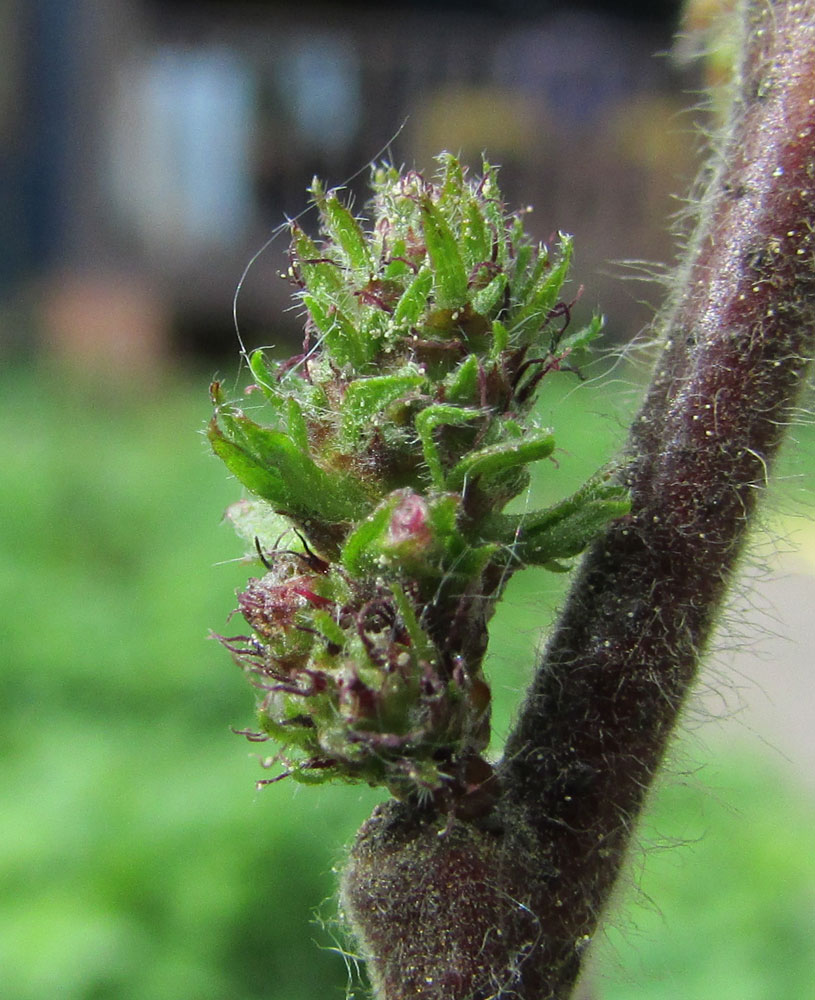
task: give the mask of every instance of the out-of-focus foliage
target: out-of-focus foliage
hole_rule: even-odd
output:
[[[762,1000],[766,997],[802,998],[810,994],[815,977],[815,870],[810,838],[815,812],[811,803],[806,807],[781,785],[766,761],[731,758],[709,764],[687,781],[668,777],[641,832],[645,865],[639,899],[629,893],[629,905],[612,923],[600,948],[599,996],[606,1000]],[[639,877],[636,863],[632,876]]]
[[[245,723],[251,712],[241,678],[225,664],[219,645],[205,640],[208,623],[223,622],[230,611],[229,592],[246,570],[217,562],[235,553],[231,527],[216,528],[233,490],[195,432],[207,416],[196,391],[175,380],[151,387],[89,384],[66,373],[14,371],[2,377],[0,583],[3,602],[0,743],[0,993],[8,1000],[44,998],[303,998],[342,996],[347,976],[341,958],[312,945],[332,946],[332,937],[312,925],[314,905],[332,893],[334,855],[371,807],[371,797],[354,791],[316,803],[285,788],[273,797],[254,793],[257,766],[228,727]]]
[[[334,863],[376,798],[360,787],[253,789],[258,766],[226,724],[243,727],[252,717],[252,695],[204,630],[228,617],[230,587],[245,583],[246,566],[217,564],[235,553],[231,525],[213,530],[236,491],[194,431],[208,416],[199,373],[188,381],[169,377],[153,387],[91,384],[67,371],[5,369],[0,375],[0,576],[2,660],[0,695],[0,990],[3,1000],[163,1000],[169,997],[256,1000],[342,1000],[348,979],[331,931],[313,923],[315,905],[330,918]],[[672,780],[656,802],[651,825],[661,836],[691,840],[685,848],[648,852],[641,888],[659,908],[636,913],[637,930],[628,929],[630,907],[618,918],[624,937],[604,953],[600,998],[726,1000],[803,996],[815,978],[812,815],[766,775],[726,763],[709,779],[706,771],[691,787]],[[560,599],[562,578],[535,568],[513,582],[497,617],[486,673],[500,679],[495,686],[495,731],[502,734],[532,666],[538,625]],[[589,417],[580,398],[545,399],[542,420],[562,426],[558,489],[577,486],[622,435],[625,420],[608,418],[618,406],[609,389],[596,393]],[[534,502],[552,502],[544,491],[552,475],[541,475]]]

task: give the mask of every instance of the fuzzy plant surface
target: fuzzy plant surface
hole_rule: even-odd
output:
[[[588,548],[494,776],[500,791],[490,817],[457,823],[441,838],[437,818],[392,800],[377,808],[359,833],[341,885],[343,908],[365,950],[378,1000],[567,1000],[573,990],[630,849],[641,811],[706,649],[786,428],[795,418],[815,344],[815,0],[745,0],[735,49],[739,52],[727,124],[716,142],[698,202],[697,224],[655,327],[664,344],[641,409],[632,426],[619,477],[630,488],[631,514],[611,522]]]
[[[540,383],[576,366],[602,327],[600,317],[573,331],[565,288],[573,241],[561,233],[554,248],[534,243],[524,232],[522,216],[507,212],[491,165],[473,178],[453,155],[443,154],[434,178],[388,166],[373,169],[369,219],[356,218],[338,195],[315,182],[311,190],[321,229],[316,239],[292,224],[289,277],[306,318],[303,352],[280,363],[261,350],[250,355],[251,397],[266,404],[248,414],[215,383],[209,437],[214,450],[250,494],[229,511],[260,570],[237,599],[245,634],[222,638],[258,692],[258,727],[248,738],[273,741],[276,775],[310,783],[339,779],[387,786],[397,798],[421,801],[449,816],[472,817],[490,812],[495,794],[494,772],[484,756],[490,737],[490,689],[482,671],[489,619],[511,575],[530,563],[561,571],[609,521],[629,512],[628,490],[602,471],[571,496],[546,509],[513,513],[508,505],[528,488],[530,463],[548,460],[556,447],[553,432],[538,425],[532,409]]]
[[[524,490],[528,465],[552,456],[553,435],[536,424],[531,409],[535,387],[574,363],[598,331],[598,321],[572,334],[564,282],[572,245],[564,236],[552,251],[525,240],[520,221],[504,210],[492,168],[471,181],[451,156],[434,181],[385,169],[375,174],[371,222],[361,225],[334,195],[313,189],[324,232],[316,242],[294,229],[291,276],[307,314],[304,353],[280,365],[253,354],[251,370],[273,416],[257,423],[213,387],[212,446],[255,498],[233,509],[264,570],[238,599],[248,629],[226,641],[260,694],[257,739],[275,739],[282,773],[304,781],[338,778],[386,784],[394,793],[361,827],[341,877],[340,907],[368,964],[376,1000],[568,1000],[628,854],[643,806],[702,660],[787,425],[794,419],[815,345],[815,0],[744,0],[730,112],[699,189],[697,223],[654,328],[664,344],[620,463],[550,509],[516,516],[510,502]],[[500,761],[487,763],[489,690],[481,669],[491,612],[511,573],[531,562],[557,569],[586,547],[584,556]]]

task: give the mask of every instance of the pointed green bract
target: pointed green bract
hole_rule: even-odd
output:
[[[330,196],[321,207],[323,217],[330,235],[343,249],[349,266],[363,275],[370,275],[374,266],[369,247],[361,227],[355,218],[336,196]]]
[[[547,431],[528,434],[524,439],[502,442],[470,453],[455,466],[448,476],[446,482],[447,488],[453,490],[464,490],[468,481],[479,479],[489,479],[506,470],[538,461],[550,456],[555,446],[554,437]]]
[[[500,539],[511,551],[512,558],[528,564],[547,565],[553,560],[570,558],[581,553],[609,520],[625,516],[631,507],[628,492],[624,487],[609,480],[609,474],[599,475],[579,489],[576,493],[550,508],[541,511],[512,516],[500,515],[493,520],[487,529],[491,536]]]
[[[267,404],[253,420],[213,386],[215,412],[208,431],[213,450],[253,497],[233,505],[229,514],[258,569],[237,600],[247,634],[223,640],[260,693],[258,739],[274,740],[282,773],[309,785],[330,779],[385,784],[397,795],[430,796],[439,808],[453,810],[472,793],[470,767],[490,771],[482,756],[489,741],[489,689],[482,672],[487,622],[510,576],[527,563],[560,572],[604,527],[629,511],[627,492],[606,473],[551,508],[520,516],[505,514],[504,506],[528,486],[528,466],[553,454],[555,435],[537,426],[531,412],[538,386],[577,364],[602,329],[599,316],[577,331],[570,328],[571,304],[563,289],[572,257],[572,238],[562,235],[553,251],[525,236],[522,216],[507,213],[492,166],[472,180],[456,158],[444,153],[437,179],[384,166],[374,169],[370,219],[357,219],[339,197],[314,181],[312,192],[322,232],[315,239],[293,224],[290,277],[306,313],[304,354],[281,364],[259,350],[249,357],[251,373]]]
[[[449,375],[444,384],[444,397],[449,403],[466,406],[475,402],[478,395],[479,359],[477,355],[470,353],[462,364]]]
[[[477,410],[465,409],[449,404],[428,405],[415,419],[415,424],[422,446],[425,464],[435,487],[441,490],[446,488],[446,479],[441,450],[437,444],[434,436],[437,428],[444,425],[457,426],[477,420],[481,415]]]
[[[421,205],[422,230],[428,254],[433,268],[434,286],[436,302],[439,308],[454,310],[464,305],[468,296],[468,282],[467,275],[456,238],[442,211],[429,199],[425,199]]]
[[[309,451],[308,429],[301,405],[294,397],[289,397],[286,402],[286,421],[288,434],[295,446],[304,454]]]
[[[303,440],[296,441],[286,433],[259,425],[238,411],[222,406],[209,425],[209,436],[213,449],[231,471],[249,490],[262,498],[279,513],[290,515],[300,521],[312,518],[333,522],[352,521],[365,510],[365,494],[361,487],[346,475],[331,476],[308,456],[305,424],[297,429]]]
[[[461,246],[462,254],[470,268],[490,259],[491,243],[488,226],[482,210],[475,197],[468,199],[464,211],[465,215],[461,230]]]
[[[491,313],[502,299],[507,287],[507,277],[503,274],[499,274],[483,288],[473,294],[472,299],[472,303],[474,310],[478,313],[485,315]]]
[[[336,359],[339,365],[345,367],[364,368],[372,353],[352,320],[330,302],[325,302],[314,296],[309,294],[302,297],[313,321],[332,356]]]
[[[425,382],[424,376],[417,373],[369,377],[353,381],[346,390],[343,405],[342,439],[344,443],[353,447],[361,440],[376,430],[376,421],[387,405],[417,389]]]
[[[561,234],[560,251],[560,258],[558,262],[546,276],[535,282],[526,290],[526,303],[520,311],[516,321],[523,322],[531,317],[537,320],[542,316],[547,316],[558,300],[560,292],[570,266],[573,252],[573,241],[571,237]]]
[[[314,242],[296,226],[293,230],[292,247],[296,255],[298,270],[293,276],[303,281],[305,286],[317,301],[321,301],[323,296],[327,296],[329,300],[334,301],[334,297],[342,293],[346,288],[339,262],[323,254]]]
[[[398,301],[394,314],[395,323],[401,325],[412,326],[418,322],[426,310],[429,296],[433,285],[433,271],[429,268],[424,268],[408,286]]]

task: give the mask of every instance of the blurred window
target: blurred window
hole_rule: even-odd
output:
[[[251,70],[235,53],[220,47],[190,49],[166,45],[120,72],[110,129],[112,193],[117,210],[149,247],[185,250],[237,243],[245,232],[253,210],[250,153],[250,142],[254,108],[254,88]]]
[[[340,36],[312,33],[288,40],[276,62],[277,86],[304,147],[330,156],[342,153],[352,142],[360,126],[362,100],[359,62],[353,47]]]

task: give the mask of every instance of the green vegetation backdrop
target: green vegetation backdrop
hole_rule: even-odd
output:
[[[358,787],[306,788],[283,784],[257,792],[253,783],[261,774],[251,746],[229,731],[252,723],[252,694],[220,645],[205,640],[208,627],[226,629],[234,591],[247,576],[231,527],[217,523],[224,508],[240,494],[196,432],[208,417],[207,372],[161,377],[153,384],[95,380],[64,368],[6,366],[0,374],[0,600],[0,978],[4,1000],[165,1000],[169,998],[272,1000],[341,999],[351,987],[333,921],[333,866],[377,796]],[[743,1000],[805,996],[815,978],[815,811],[762,764],[736,757],[713,761],[692,778],[666,777],[641,840],[646,850],[632,867],[632,889],[600,946],[596,990],[604,1000]],[[564,452],[538,472],[537,491],[558,477],[556,497],[577,486],[622,441],[630,401],[616,381],[599,392],[544,399],[543,421],[553,423]],[[531,569],[514,581],[496,623],[488,668],[495,680],[497,740],[501,738],[532,665],[539,635],[566,583]],[[685,847],[654,850],[678,839]]]

